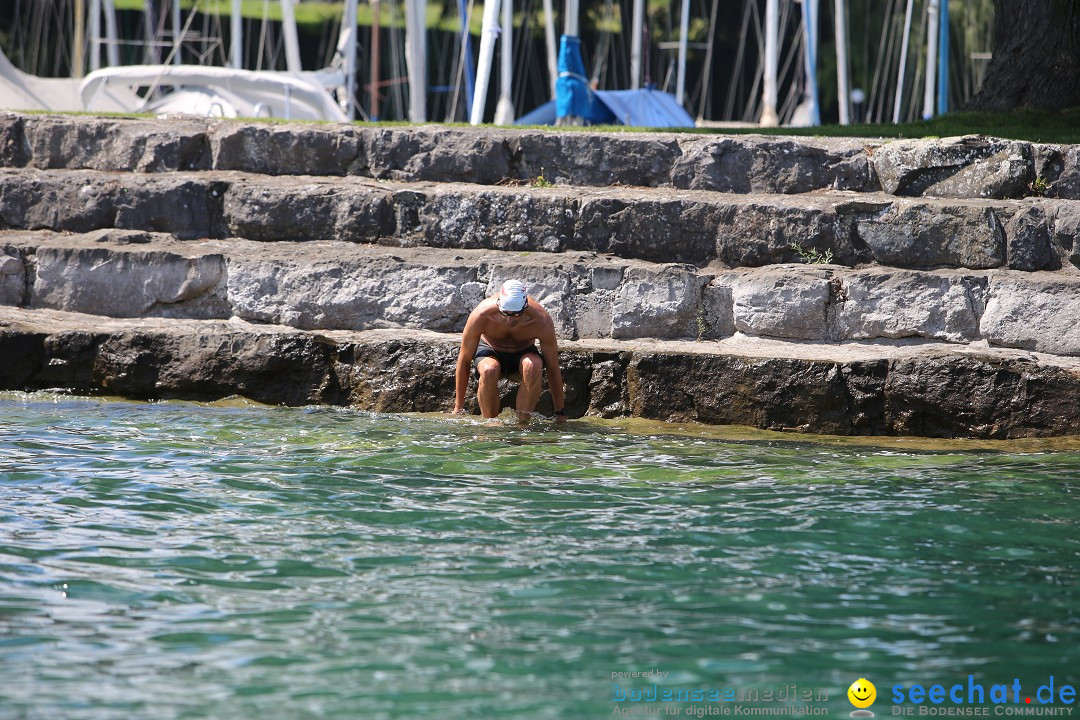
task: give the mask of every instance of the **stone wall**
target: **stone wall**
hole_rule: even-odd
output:
[[[0,115],[0,311],[0,340],[37,358],[0,373],[0,388],[58,387],[145,397],[245,394],[265,402],[345,402],[381,410],[434,410],[451,402],[455,339],[472,307],[507,278],[520,276],[551,313],[566,348],[568,403],[573,414],[633,415],[840,433],[1008,436],[1072,433],[1080,413],[1069,392],[1080,369],[1080,336],[1073,319],[1080,304],[1080,176],[1077,149],[976,137],[904,141],[528,131],[429,127],[382,127],[5,115]],[[91,327],[47,333],[36,324],[51,313]],[[249,360],[218,358],[223,347],[251,353]],[[101,334],[94,327],[122,320],[128,330]],[[393,369],[387,378],[375,377],[366,362]]]

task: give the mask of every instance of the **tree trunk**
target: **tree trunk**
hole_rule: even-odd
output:
[[[982,88],[964,109],[1002,111],[1023,107],[1057,110],[1080,105],[1080,0],[994,0],[994,24],[993,53]]]

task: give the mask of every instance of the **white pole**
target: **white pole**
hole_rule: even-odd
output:
[[[547,61],[549,73],[551,97],[555,98],[558,73],[558,53],[556,43],[556,39],[554,13],[553,0],[543,0],[543,6],[545,18],[545,38],[547,49]]]
[[[406,0],[406,55],[410,97],[409,108],[410,122],[421,123],[426,121],[426,95],[427,87],[426,72],[427,68],[426,35],[426,0]]]
[[[347,0],[343,20],[339,43],[344,45],[344,50],[346,85],[346,101],[343,105],[349,120],[354,120],[356,116],[356,108],[355,95],[357,71],[357,40],[358,0]]]
[[[119,66],[118,36],[114,0],[104,0],[105,19],[106,27],[106,50],[108,66],[113,67]]]
[[[642,38],[644,7],[644,0],[634,0],[633,6],[631,46],[630,83],[631,89],[639,89],[642,75],[641,67],[642,53]]]
[[[837,69],[839,112],[839,120],[841,125],[847,125],[851,123],[850,102],[850,85],[848,75],[848,65],[847,30],[845,0],[834,0],[834,20],[837,54]]]
[[[242,6],[241,0],[232,0],[230,15],[231,39],[231,55],[230,66],[236,69],[243,69],[243,29]]]
[[[73,77],[78,78],[84,77],[85,71],[84,51],[85,33],[85,8],[83,0],[74,0],[74,5],[73,9],[74,15],[72,70]]]
[[[566,16],[564,26],[564,34],[573,37],[579,37],[579,0],[567,0],[566,9]]]
[[[502,26],[500,42],[500,81],[501,89],[495,115],[495,125],[512,125],[514,120],[512,96],[513,51],[512,46],[512,0],[502,0]]]
[[[495,39],[499,32],[498,21],[500,6],[500,0],[485,0],[484,5],[482,31],[473,102],[470,115],[470,124],[477,125],[482,122],[486,105],[486,97],[490,78]]]
[[[906,9],[904,30],[902,42],[901,56],[899,68],[893,113],[893,123],[896,124],[900,122],[901,107],[907,59],[908,47],[913,8],[913,0],[908,0]]]
[[[685,78],[687,47],[687,43],[689,28],[689,8],[690,0],[682,0],[682,5],[678,57],[676,96],[677,103],[681,106],[684,104],[685,90]]]
[[[143,14],[145,42],[143,64],[157,64],[160,59],[158,53],[157,38],[155,22],[156,14],[155,4],[153,0],[146,0]]]
[[[91,0],[90,7],[89,27],[90,39],[90,62],[89,64],[91,71],[100,69],[101,33],[101,0]]]
[[[173,64],[180,65],[182,60],[180,49],[182,26],[180,0],[172,0],[171,11],[171,16],[173,28],[174,45],[173,58]]]
[[[818,37],[817,26],[818,4],[817,0],[802,0],[804,47],[806,100],[808,104],[808,125],[813,126],[820,125],[820,114],[818,100],[818,90],[816,78],[816,68]]]
[[[940,15],[939,0],[929,0],[927,10],[929,14],[928,21],[928,37],[926,75],[922,116],[925,121],[934,116],[934,110],[936,95],[936,86],[938,54],[938,36]]]
[[[295,0],[281,0],[282,18],[282,29],[284,37],[287,70],[292,73],[298,73],[302,72],[296,23],[293,4]]]
[[[759,125],[765,127],[774,127],[778,125],[777,108],[777,91],[779,16],[779,0],[767,0],[766,5],[765,38],[765,58],[763,88],[763,107]]]

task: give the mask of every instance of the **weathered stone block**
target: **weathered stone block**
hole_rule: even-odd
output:
[[[140,179],[124,177],[124,182],[110,193],[115,215],[113,226],[118,228],[170,233],[181,239],[209,238],[222,234],[222,190],[214,183],[203,180],[170,175],[152,175]]]
[[[629,400],[625,372],[627,362],[626,358],[603,359],[603,355],[597,353],[597,357],[591,365],[587,387],[589,392],[588,403],[584,411],[601,417],[608,418],[623,416],[629,413]]]
[[[527,251],[561,252],[567,249],[572,235],[576,203],[574,199],[558,194],[530,195],[498,191],[485,191],[477,193],[462,193],[460,188],[432,190],[419,207],[419,222],[422,227],[424,244],[436,247],[448,247]]]
[[[367,174],[380,179],[419,181],[466,182],[484,184],[493,184],[510,176],[510,153],[505,139],[488,134],[441,128],[423,128],[365,128],[361,130],[367,166],[357,165],[353,170],[353,174]]]
[[[872,155],[872,161],[883,188],[888,193],[897,195],[969,198],[1020,198],[1028,194],[1028,184],[1034,180],[1034,151],[1029,143],[976,136],[921,140],[900,140],[885,144]]]
[[[268,241],[327,240],[336,238],[341,198],[341,193],[333,187],[320,181],[313,181],[302,184],[265,184],[232,183],[225,193],[223,207],[225,221],[230,233],[236,237]],[[360,193],[353,193],[354,199],[359,199]]]
[[[1080,355],[1080,326],[1077,322],[1077,310],[1080,306],[1080,277],[1043,272],[1020,275],[1015,273],[991,273],[988,299],[981,323],[981,334],[992,344],[1064,355]]]
[[[103,182],[100,177],[75,173],[52,177],[35,171],[26,172],[6,171],[0,173],[0,225],[7,229],[48,229],[84,232],[112,226],[115,220],[115,208],[113,197],[120,185],[116,180]]]
[[[27,119],[24,130],[29,151],[29,165],[43,169],[58,168],[118,171],[161,172],[205,169],[209,167],[210,156],[206,136],[206,124],[200,121],[176,119],[148,121],[141,120],[80,117],[37,116]]]
[[[891,362],[884,391],[889,433],[901,435],[940,437],[976,437],[1002,439],[1020,437],[1036,437],[1075,432],[1066,428],[1077,427],[1076,421],[1069,418],[1075,413],[1077,395],[1080,391],[1080,375],[1061,368],[1036,362],[1031,358],[1001,357],[991,353],[955,355],[943,353],[920,353]]]
[[[1005,263],[1005,232],[993,206],[953,205],[936,202],[899,201],[875,218],[856,221],[857,236],[867,245],[874,261],[884,265],[905,268],[930,268],[940,266],[985,269],[1000,267]]]
[[[735,331],[733,300],[733,295],[730,285],[717,284],[714,280],[702,289],[702,300],[701,325],[698,329],[700,339],[717,339],[731,336]]]
[[[470,294],[478,275],[474,268],[434,266],[409,262],[393,256],[369,253],[362,248],[348,251],[330,244],[314,242],[301,246],[291,243],[277,243],[273,252],[258,252],[248,243],[236,243],[228,261],[228,298],[234,313],[243,319],[281,324],[306,329],[424,328],[446,332],[461,330],[476,298]]]
[[[619,289],[625,271],[624,267],[612,265],[594,265],[587,268],[586,283],[580,283],[572,299],[571,306],[576,338],[604,338],[612,336],[612,321]]]
[[[29,162],[30,150],[25,135],[25,120],[23,116],[13,113],[0,113],[0,167],[23,167]]]
[[[1080,204],[1070,203],[1061,203],[1054,209],[1051,232],[1053,245],[1055,249],[1064,262],[1070,263],[1074,266],[1080,267]]]
[[[735,329],[746,334],[795,339],[823,339],[828,337],[827,309],[831,299],[830,270],[788,266],[774,266],[754,270],[723,273],[714,280],[714,285],[731,287],[733,320]]]
[[[130,229],[172,233],[184,239],[210,237],[219,232],[221,214],[215,192],[220,193],[215,183],[166,174],[145,176],[111,175],[80,171],[59,173],[0,171],[0,225],[13,229],[47,229],[64,231],[85,232],[106,228]]]
[[[364,164],[363,146],[356,131],[346,126],[307,126],[300,124],[275,125],[271,124],[247,124],[224,122],[215,125],[209,132],[209,144],[215,169],[234,170],[273,175],[345,175],[358,164]]]
[[[1074,145],[1069,146],[1035,145],[1036,161],[1036,177],[1048,183],[1044,194],[1049,197],[1075,200],[1080,199],[1080,146]]]
[[[717,230],[721,222],[721,213],[717,205],[681,199],[655,200],[636,194],[620,197],[599,197],[582,199],[572,245],[576,249],[611,253],[626,258],[634,258],[658,262],[675,262],[704,265],[714,258]]]
[[[795,242],[805,250],[815,250],[821,253],[832,252],[832,261],[838,264],[854,264],[862,259],[866,252],[856,248],[852,241],[854,220],[850,216],[839,214],[825,204],[808,203],[808,207],[800,207],[766,198],[745,203],[733,203],[725,207],[720,215],[721,220],[716,236],[716,257],[728,265],[734,267],[754,267],[772,264],[799,262],[799,253],[791,247]]]
[[[7,305],[18,305],[23,303],[26,283],[26,271],[22,258],[0,252],[0,304]]]
[[[865,147],[860,143],[852,141],[800,140],[746,136],[705,141],[686,141],[682,144],[683,154],[672,169],[671,180],[674,187],[740,193],[765,192],[774,193],[802,193],[825,188],[848,190],[868,190],[872,188],[871,172]]]
[[[702,306],[702,292],[709,279],[683,267],[673,266],[653,269],[635,267],[627,270],[614,300],[611,336],[615,338],[697,338],[705,331]]]
[[[674,138],[646,135],[628,136],[624,134],[545,133],[527,132],[508,134],[507,139],[512,156],[512,176],[518,179],[530,181],[542,176],[551,183],[577,185],[623,185],[653,187],[669,184],[672,166],[681,153],[678,142]]]
[[[832,338],[836,340],[919,337],[957,342],[968,342],[979,338],[979,312],[982,308],[986,278],[948,272],[934,273],[911,271],[874,269],[838,275],[836,281],[839,285],[829,310]]]
[[[1050,234],[1046,215],[1042,208],[1034,206],[1020,209],[1008,221],[1005,226],[1005,232],[1007,239],[1007,247],[1008,267],[1016,270],[1033,271],[1047,269],[1060,269],[1061,264],[1058,256],[1051,245]]]
[[[871,432],[883,425],[882,393],[887,365],[884,361],[843,364],[788,358],[746,357],[727,355],[641,352],[634,355],[627,372],[632,414],[657,419],[727,424],[748,424],[765,428],[807,431],[812,425],[822,432],[840,434]],[[857,386],[858,392],[849,391],[849,386]]]
[[[116,317],[169,316],[201,318],[228,317],[228,311],[217,292],[224,272],[224,261],[221,255],[205,254],[192,257],[178,252],[102,247],[46,247],[36,250],[30,300],[30,306]]]
[[[211,333],[145,333],[137,331],[112,334],[102,338],[93,355],[93,382],[100,391],[137,398],[217,398],[238,393],[259,402],[300,405],[322,401],[321,390],[328,385],[330,347],[318,337],[297,332],[254,333],[250,331],[216,328]]]

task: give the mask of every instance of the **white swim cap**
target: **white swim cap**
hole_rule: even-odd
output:
[[[525,285],[519,280],[513,279],[503,283],[500,290],[498,302],[499,310],[503,312],[510,312],[515,313],[520,311],[525,307],[527,300],[527,294]]]

